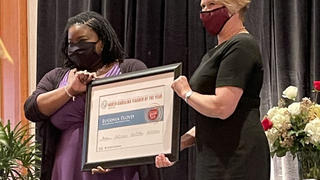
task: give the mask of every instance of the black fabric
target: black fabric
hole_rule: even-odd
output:
[[[44,74],[61,63],[57,53],[58,43],[68,17],[82,11],[90,9],[103,14],[110,21],[117,33],[129,57],[134,57],[142,60],[149,67],[183,61],[183,74],[190,77],[200,63],[201,57],[216,44],[215,38],[205,33],[199,18],[200,6],[200,0],[163,0],[159,1],[139,0],[42,0],[38,2],[38,47],[37,78],[38,82]],[[312,88],[312,81],[320,79],[320,22],[320,0],[314,0],[303,1],[297,0],[283,1],[279,0],[253,0],[247,13],[245,23],[248,30],[258,41],[261,50],[264,67],[264,82],[261,94],[261,114],[265,113],[272,105],[276,105],[279,96],[285,87],[295,84],[299,89],[299,97],[314,95],[310,93]],[[172,167],[158,170],[150,166],[149,173],[155,176],[150,179],[183,180],[194,180],[195,150],[192,148],[181,153],[181,160]],[[183,102],[181,116],[181,134],[194,125],[195,112],[190,110]]]
[[[261,94],[262,99],[261,108],[261,112],[264,113],[272,106],[277,104],[278,99],[284,89],[290,85],[294,85],[298,87],[299,91],[299,98],[310,96],[315,100],[315,95],[311,93],[313,81],[320,79],[320,51],[316,50],[320,48],[320,20],[320,1],[316,0],[302,1],[296,0],[288,1],[266,0],[263,1],[253,0],[246,18],[246,24],[252,34],[259,39],[265,71],[263,88]]]
[[[258,46],[256,42],[251,35],[243,33],[236,35],[229,40],[210,50],[203,58],[201,63],[192,76],[190,80],[190,85],[193,90],[202,94],[214,94],[216,87],[230,86],[243,88],[243,94],[234,113],[225,120],[214,118],[210,118],[199,113],[195,116],[196,124],[196,141],[197,147],[196,176],[196,180],[209,180],[213,179],[230,180],[238,179],[241,180],[266,180],[270,179],[270,157],[268,143],[263,129],[260,123],[259,102],[259,94],[261,89],[263,78],[262,62]],[[255,158],[254,160],[256,168],[247,168],[252,162],[251,158]],[[261,173],[257,173],[257,167]]]
[[[235,36],[225,43],[219,47],[219,51],[221,51],[221,62],[219,66],[219,70],[217,74],[216,85],[215,87],[229,86],[238,87],[244,90],[242,97],[247,97],[257,99],[259,98],[261,88],[263,79],[263,67],[259,48],[256,42],[250,34],[243,33]]]

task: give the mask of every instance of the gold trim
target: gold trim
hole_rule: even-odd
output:
[[[4,106],[2,95],[3,97],[3,93],[1,92],[3,92],[2,87],[3,89],[3,83],[2,78],[3,80],[3,76],[2,71],[3,73],[2,66],[2,62],[0,59],[0,119],[3,119],[3,104]]]
[[[1,39],[0,37],[0,59],[6,59],[13,64],[13,60],[12,58],[9,54],[2,40]]]

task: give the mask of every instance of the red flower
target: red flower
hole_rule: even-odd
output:
[[[272,121],[270,120],[266,117],[264,117],[264,118],[261,122],[264,129],[266,131],[269,129],[271,129],[273,125]]]
[[[316,91],[320,91],[320,81],[314,81],[313,84],[314,84],[314,88]]]

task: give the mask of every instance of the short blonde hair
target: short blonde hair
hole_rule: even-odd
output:
[[[224,5],[231,13],[235,13],[239,12],[240,17],[242,20],[243,22],[244,18],[244,15],[251,1],[252,0],[215,0],[217,4],[218,3]]]

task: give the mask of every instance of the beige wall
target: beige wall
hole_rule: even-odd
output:
[[[27,9],[27,13],[28,19],[27,17],[28,25],[28,88],[29,86],[28,91],[29,95],[35,90],[36,86],[36,77],[37,47],[37,8],[38,0],[28,0]],[[31,134],[35,134],[35,132],[34,123],[30,123],[31,129]]]
[[[37,8],[38,0],[28,0],[28,7],[27,11],[28,17],[28,78],[28,83],[29,88],[28,90],[30,95],[35,89],[36,85],[36,69],[37,49]]]
[[[14,124],[21,122],[23,126],[29,124],[24,115],[23,105],[28,95],[28,56],[27,11],[27,0],[0,0],[0,36],[6,50],[11,57],[13,62],[9,62],[8,60],[1,60],[0,71],[1,87],[0,116],[4,121],[5,124],[9,119],[12,124]]]

